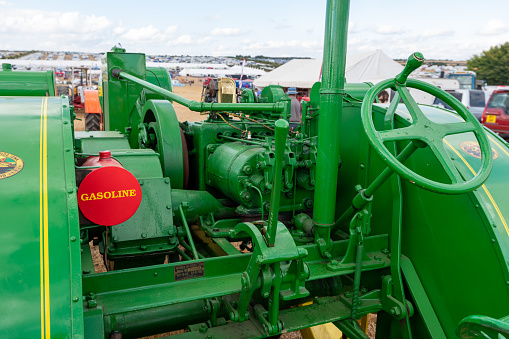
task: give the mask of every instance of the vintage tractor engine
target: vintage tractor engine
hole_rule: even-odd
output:
[[[302,121],[296,129],[288,129],[292,102],[280,86],[267,86],[258,98],[252,90],[245,90],[237,103],[232,92],[226,100],[191,101],[173,92],[167,70],[146,68],[145,55],[116,48],[106,54],[102,71],[104,131],[74,131],[74,115],[67,98],[46,96],[50,83],[27,84],[27,91],[3,91],[10,88],[22,88],[26,74],[6,70],[0,73],[0,228],[4,241],[0,253],[0,289],[5,310],[0,326],[0,337],[31,338],[136,338],[175,331],[176,338],[268,338],[303,329],[306,339],[327,332],[329,337],[368,338],[359,321],[376,312],[376,338],[509,338],[509,207],[507,203],[509,147],[505,141],[482,127],[469,110],[447,92],[408,76],[425,62],[421,53],[412,53],[401,73],[378,83],[345,84],[345,72],[349,0],[328,0],[322,79],[311,88],[310,102],[303,105]],[[416,104],[408,89],[422,90],[446,102],[454,111]],[[203,121],[187,122],[177,120],[176,103],[204,117]],[[389,104],[377,103],[377,94],[391,88],[396,94]]]

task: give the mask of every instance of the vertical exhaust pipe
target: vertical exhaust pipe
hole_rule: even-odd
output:
[[[318,128],[318,140],[316,174],[315,199],[313,217],[315,229],[315,240],[319,245],[320,251],[323,256],[330,257],[330,232],[335,220],[335,213],[338,173],[340,158],[339,154],[341,118],[342,116],[345,79],[347,41],[349,10],[349,0],[328,0],[327,5],[324,45],[322,85],[320,92],[320,110]]]

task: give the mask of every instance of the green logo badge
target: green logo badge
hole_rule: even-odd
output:
[[[10,177],[18,173],[23,169],[24,163],[22,159],[14,155],[4,152],[0,152],[0,180]]]

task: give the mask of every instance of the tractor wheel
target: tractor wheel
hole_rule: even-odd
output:
[[[100,131],[100,121],[101,115],[99,114],[85,114],[85,129],[91,131]]]

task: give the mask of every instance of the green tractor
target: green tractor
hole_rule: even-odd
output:
[[[0,165],[0,202],[2,238],[0,288],[4,300],[0,337],[19,338],[133,338],[181,330],[175,338],[265,338],[326,324],[337,327],[347,338],[368,338],[357,320],[376,312],[376,338],[509,338],[509,204],[504,203],[508,189],[509,147],[500,137],[482,127],[474,116],[451,95],[431,85],[407,78],[425,60],[419,52],[411,55],[401,75],[375,84],[344,84],[349,0],[328,0],[322,81],[314,86],[299,129],[289,134],[290,99],[279,86],[266,87],[259,98],[246,91],[240,103],[190,101],[159,85],[157,74],[150,80],[144,54],[116,50],[107,53],[102,74],[105,131],[75,131],[68,99],[62,97],[0,96]],[[430,93],[450,105],[454,111],[415,104],[407,89],[414,88]],[[174,107],[175,102],[207,117],[201,122],[178,122]],[[390,88],[397,93],[389,104],[375,103],[378,92]],[[103,261],[107,272],[95,271]]]

